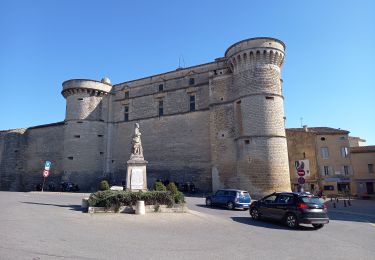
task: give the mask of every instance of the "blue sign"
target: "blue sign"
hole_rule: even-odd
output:
[[[45,164],[45,170],[49,170],[50,168],[52,163],[50,161],[46,161]]]
[[[302,185],[305,183],[305,179],[303,177],[299,177],[298,179],[298,183]]]

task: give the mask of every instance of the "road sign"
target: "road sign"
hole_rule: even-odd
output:
[[[45,178],[49,176],[49,170],[44,170],[43,173],[43,175]]]
[[[299,176],[304,176],[305,175],[305,171],[303,170],[298,170],[298,172],[297,172]]]
[[[305,179],[303,177],[299,177],[298,179],[298,183],[302,185],[303,184],[305,183]]]
[[[50,170],[51,164],[51,162],[50,161],[46,161],[45,164],[45,170]]]

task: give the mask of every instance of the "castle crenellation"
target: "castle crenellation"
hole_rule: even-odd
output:
[[[119,185],[125,178],[126,163],[131,151],[128,149],[135,123],[139,123],[142,130],[142,141],[145,158],[148,162],[148,182],[149,188],[158,177],[181,183],[188,181],[194,182],[199,189],[207,191],[225,187],[245,189],[255,196],[260,196],[274,190],[290,190],[288,158],[284,124],[283,98],[281,90],[281,67],[284,60],[285,45],[277,39],[264,37],[248,39],[234,44],[227,49],[225,56],[212,62],[113,85],[107,77],[100,81],[81,79],[74,79],[63,82],[62,94],[67,104],[65,122],[26,129],[21,131],[0,131],[0,189],[5,190],[32,190],[35,185],[41,181],[42,162],[47,159],[53,162],[51,180],[58,182],[68,180],[76,183],[84,190],[96,190],[98,184],[104,177]],[[21,165],[15,171],[14,164]],[[18,149],[19,153],[13,153]]]

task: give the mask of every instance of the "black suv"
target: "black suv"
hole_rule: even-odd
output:
[[[323,228],[324,224],[330,223],[327,214],[327,207],[323,204],[319,198],[309,193],[278,192],[277,192],[274,193],[254,202],[250,206],[250,214],[253,219],[257,220],[263,217],[283,221],[289,228],[296,228],[300,223],[307,224],[312,224],[315,229]]]

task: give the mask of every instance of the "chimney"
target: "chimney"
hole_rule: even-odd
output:
[[[304,131],[307,132],[308,132],[308,126],[307,125],[303,125]]]

